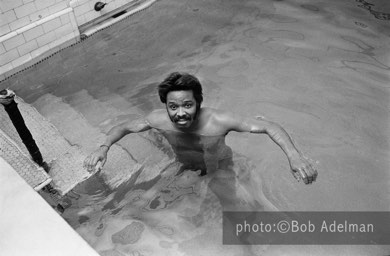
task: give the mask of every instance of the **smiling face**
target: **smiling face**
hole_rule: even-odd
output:
[[[167,94],[167,100],[166,105],[169,117],[176,128],[183,130],[190,128],[194,123],[197,116],[197,110],[198,110],[196,101],[191,90],[182,90],[180,91],[172,91]]]

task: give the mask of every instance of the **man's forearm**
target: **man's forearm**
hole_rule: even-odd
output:
[[[133,120],[114,127],[108,132],[105,142],[102,146],[107,146],[107,148],[111,147],[111,145],[115,143],[121,139],[126,135],[132,133],[136,133],[145,131],[151,128],[149,124],[144,118],[140,118],[140,119]]]
[[[292,141],[291,138],[285,130],[279,125],[275,123],[271,122],[270,122],[268,126],[266,128],[266,132],[275,143],[280,146],[287,156],[289,160],[294,157],[296,157],[300,155],[300,153],[295,146]]]
[[[108,149],[115,143],[121,139],[126,135],[130,133],[131,132],[127,130],[121,125],[114,127],[108,132],[107,136],[103,145],[108,147]]]
[[[265,120],[263,118],[257,122],[253,122],[250,126],[250,133],[267,133],[270,137],[284,152],[288,158],[291,169],[294,176],[298,181],[302,179],[305,184],[310,184],[316,180],[318,173],[316,169],[312,165],[302,154],[295,146],[291,138],[285,130],[281,126],[276,123]],[[244,123],[243,127],[249,127]],[[246,128],[241,131],[245,131]]]

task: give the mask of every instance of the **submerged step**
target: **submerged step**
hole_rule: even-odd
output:
[[[118,115],[125,113],[116,109],[105,102],[100,102],[91,96],[87,91],[84,90],[67,97],[67,100],[73,104],[73,106],[65,102],[60,98],[50,94],[47,94],[39,98],[33,105],[55,126],[56,126],[66,140],[72,145],[77,146],[84,158],[99,147],[104,141],[106,135],[98,128],[98,124],[102,121],[109,115],[113,118]],[[109,187],[114,188],[127,181],[135,175],[134,183],[139,183],[149,181],[156,177],[169,165],[174,161],[173,154],[156,147],[156,140],[161,140],[161,138],[157,137],[152,133],[132,134],[127,136],[111,147],[106,164],[100,173]],[[84,116],[84,114],[93,118],[91,123]],[[103,118],[95,118],[96,115],[101,115]],[[80,101],[86,104],[75,104]],[[115,97],[115,102],[118,102],[118,97]],[[139,173],[140,170],[146,170]],[[79,162],[79,166],[83,164]]]

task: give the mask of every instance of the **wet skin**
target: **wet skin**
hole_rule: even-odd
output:
[[[104,164],[106,160],[109,147],[127,134],[142,132],[154,128],[161,131],[169,131],[181,133],[181,137],[222,136],[224,145],[224,138],[230,131],[241,132],[248,132],[258,134],[267,134],[284,152],[288,159],[293,176],[298,180],[303,180],[305,184],[310,184],[316,180],[318,173],[309,162],[295,147],[286,131],[279,124],[262,119],[258,119],[246,118],[235,114],[220,110],[202,107],[196,102],[192,91],[187,90],[183,91],[171,91],[167,95],[166,109],[159,109],[154,111],[145,117],[139,119],[126,122],[111,129],[108,134],[104,145],[98,149],[85,159],[84,166],[89,170],[93,170],[99,160]],[[183,140],[181,144],[175,139],[165,136],[172,145],[179,157],[180,155],[180,147],[192,148],[195,149],[201,147],[197,144],[200,139],[190,140]],[[224,148],[220,142],[220,140],[216,140],[214,145],[207,145],[207,147],[220,149]],[[204,145],[200,146],[204,149]]]
[[[183,170],[188,170],[201,171],[200,175],[204,175],[208,173],[214,172],[219,169],[226,170],[230,169],[233,164],[233,160],[232,159],[233,153],[230,147],[225,144],[225,136],[222,135],[218,136],[202,136],[197,134],[193,134],[178,132],[163,130],[158,130],[166,139],[170,145],[171,145],[176,157],[176,162],[181,163],[181,168],[179,172]]]

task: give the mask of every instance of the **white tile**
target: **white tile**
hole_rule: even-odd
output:
[[[20,6],[23,5],[23,1],[21,0],[1,0],[0,9],[3,13]]]
[[[51,42],[55,41],[57,38],[55,31],[51,31],[51,32],[45,34],[37,38],[36,39],[39,47],[41,47],[50,43]]]
[[[41,55],[49,50],[50,50],[50,49],[49,45],[45,45],[31,52],[32,59],[33,58],[35,58]]]
[[[62,25],[64,25],[70,23],[71,23],[69,15],[71,14],[68,13],[64,15],[63,15],[60,17]]]
[[[60,39],[60,38],[73,32],[74,30],[73,26],[71,25],[73,24],[67,24],[63,26],[60,26],[62,27],[56,29],[55,32],[58,39]]]
[[[78,34],[77,36],[75,32],[74,32],[70,34],[69,33],[69,38],[66,38],[67,41],[64,43],[59,46],[62,48],[62,49],[72,45],[76,43],[77,43],[78,39]]]
[[[12,64],[14,68],[21,66],[32,59],[31,54],[29,53],[16,59],[12,61]]]
[[[50,15],[49,10],[48,8],[44,8],[46,9],[42,9],[29,15],[31,21],[33,22],[41,19]]]
[[[35,1],[33,0],[23,0],[23,2],[24,4],[29,3]]]
[[[8,51],[0,56],[0,66],[11,62],[21,56],[19,54],[17,50],[18,49],[13,49],[9,51]]]
[[[15,30],[29,24],[30,22],[30,21],[29,17],[25,17],[18,19],[13,22],[9,23],[11,30]]]
[[[5,25],[1,27],[0,28],[0,36],[4,35],[11,32],[11,30],[8,24]]]
[[[19,55],[22,56],[33,51],[34,50],[38,48],[38,45],[36,40],[32,40],[22,45],[17,48],[19,52]]]
[[[4,43],[0,43],[0,55],[6,52],[5,48],[3,44]]]
[[[76,16],[80,16],[88,12],[89,11],[91,11],[91,9],[88,2],[84,4],[76,7],[74,8],[74,12]]]
[[[44,34],[44,32],[42,26],[38,26],[25,32],[23,34],[27,42],[28,41],[29,41],[38,37]]]
[[[15,13],[14,10],[10,10],[8,11],[0,14],[0,19],[1,23],[5,24],[6,23],[10,23],[16,20],[17,18]]]
[[[36,7],[35,7],[34,3],[28,3],[14,9],[15,13],[17,18],[21,18],[25,16],[27,16],[31,13],[35,12],[36,11]]]
[[[73,0],[75,1],[71,1],[73,5],[73,7],[81,6],[82,5],[89,2],[90,1],[92,0]]]
[[[52,48],[59,46],[60,46],[70,40],[74,39],[75,36],[73,32],[68,34],[67,34],[53,42],[48,45]]]
[[[4,65],[0,65],[0,74],[3,74],[13,69],[13,67],[12,63],[8,63]]]
[[[116,1],[115,2],[116,8],[118,8],[132,1],[124,0],[118,0]]]
[[[69,13],[69,16],[72,26],[78,28],[78,24],[79,24],[73,12]]]
[[[68,6],[67,7],[67,2],[65,1],[61,1],[63,2],[57,3],[54,5],[49,7],[48,10],[49,8],[49,13],[52,14],[53,14],[62,10],[66,9]]]
[[[20,34],[13,37],[3,42],[4,48],[5,46],[6,51],[8,51],[17,47],[25,43],[26,42],[22,34]]]
[[[78,25],[80,26],[84,24],[85,22],[86,24],[86,20],[84,16],[85,15],[80,15],[82,16],[76,16],[76,20]]]
[[[56,1],[54,0],[35,0],[35,4],[37,8],[37,10],[43,9],[56,4]]]
[[[86,12],[85,17],[87,22],[91,21],[92,20],[101,16],[102,15],[98,12],[94,11],[91,11],[87,13]]]
[[[58,28],[62,25],[60,18],[59,17],[54,19],[53,19],[43,24],[42,25],[45,33],[47,33]]]

